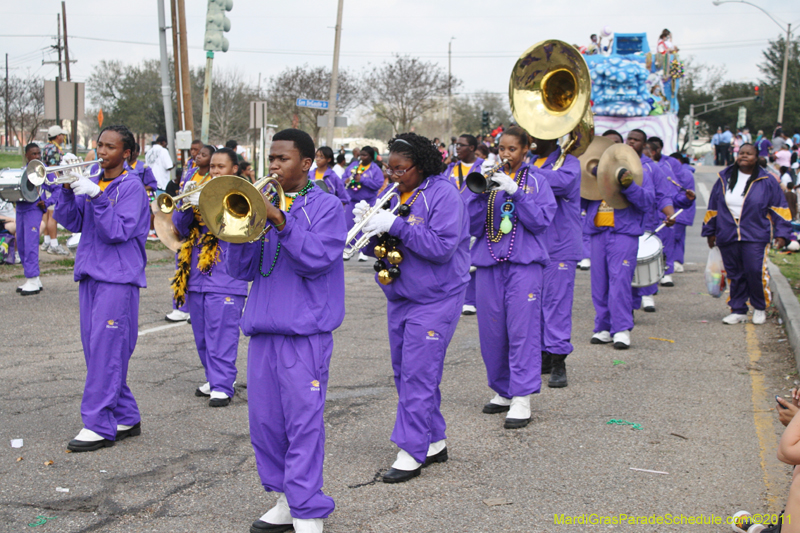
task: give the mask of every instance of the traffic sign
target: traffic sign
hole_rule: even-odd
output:
[[[307,99],[308,98],[297,98],[296,103],[296,107],[302,107],[327,110],[329,105],[328,101]]]

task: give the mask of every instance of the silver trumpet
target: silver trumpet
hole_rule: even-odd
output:
[[[376,236],[378,232],[363,233],[360,238],[358,236],[369,221],[388,204],[393,197],[397,197],[398,201],[394,208],[390,209],[393,214],[396,212],[401,204],[400,197],[396,190],[400,184],[394,183],[376,202],[373,206],[368,209],[361,218],[348,233],[346,241],[346,246],[343,254],[344,258],[349,259],[367,245],[369,241],[372,237]]]
[[[101,164],[103,160],[98,159],[90,161],[47,167],[39,160],[32,160],[26,167],[24,173],[30,183],[37,187],[46,183],[49,185],[73,183],[79,179],[76,175],[65,175],[66,171],[76,170],[85,177],[91,178],[98,177],[102,172]],[[86,168],[94,164],[98,164],[98,169],[95,173],[89,174],[85,174]],[[60,175],[53,179],[47,178],[50,173]]]

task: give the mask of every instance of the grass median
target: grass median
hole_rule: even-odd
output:
[[[770,260],[779,268],[781,272],[787,279],[796,297],[800,300],[800,253],[795,253],[777,252],[770,249],[769,256]]]

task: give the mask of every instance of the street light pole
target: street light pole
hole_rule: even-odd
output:
[[[329,96],[329,103],[328,122],[326,130],[326,144],[335,152],[333,140],[335,132],[335,120],[337,109],[338,79],[338,71],[340,47],[341,31],[343,7],[343,0],[338,0],[337,21],[335,31],[335,38],[334,53]]]
[[[448,140],[452,135],[452,86],[451,63],[452,41],[456,38],[452,36],[448,44],[448,109],[447,132],[446,136]]]

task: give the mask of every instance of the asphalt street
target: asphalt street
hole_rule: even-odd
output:
[[[513,532],[598,531],[596,526],[554,524],[554,515],[727,516],[743,508],[752,512],[780,511],[787,495],[790,470],[774,458],[781,427],[774,414],[774,394],[787,394],[797,376],[783,331],[773,311],[766,325],[725,326],[720,321],[728,312],[725,300],[708,297],[702,278],[707,248],[698,228],[715,173],[700,169],[698,223],[690,229],[686,272],[674,276],[676,287],[662,289],[656,297],[657,313],[637,313],[630,351],[589,344],[594,317],[588,272],[577,272],[573,333],[574,352],[567,360],[569,387],[543,390],[532,401],[534,421],[522,430],[504,430],[502,415],[483,415],[480,408],[491,396],[480,354],[476,317],[462,317],[446,358],[442,388],[443,412],[448,424],[449,462],[427,467],[419,478],[396,486],[375,481],[393,462],[397,450],[389,440],[397,405],[389,357],[385,298],[372,278],[371,263],[346,263],[347,317],[335,334],[326,415],[327,436],[324,490],[336,500],[337,509],[324,524],[328,532]],[[14,293],[20,279],[0,282],[0,320],[4,333],[0,359],[0,531],[243,532],[275,502],[259,483],[248,431],[246,367],[247,338],[240,337],[237,394],[229,408],[211,408],[193,392],[204,380],[189,325],[168,326],[163,317],[170,309],[168,282],[173,266],[164,261],[147,267],[148,289],[141,291],[140,334],[127,377],[142,412],[142,435],[93,453],[66,453],[66,444],[82,427],[79,410],[85,370],[79,334],[78,289],[69,273],[43,277],[44,293],[24,298]],[[621,525],[599,526],[613,531],[730,531],[730,526]],[[11,448],[10,439],[24,439],[22,448]],[[608,424],[612,419],[639,425]]]

